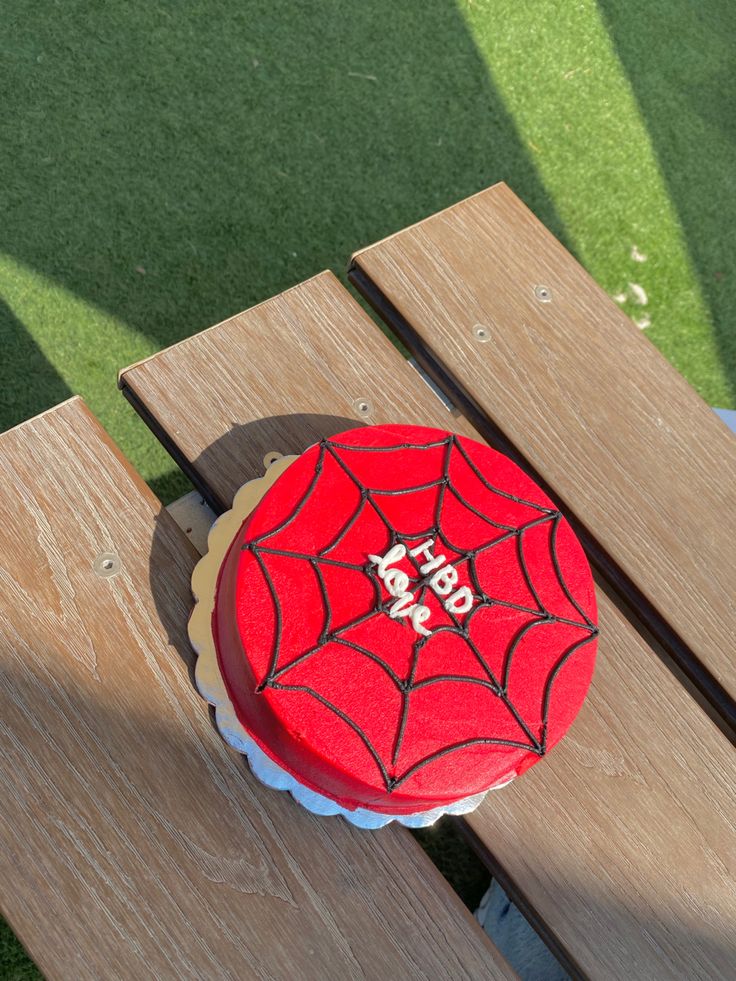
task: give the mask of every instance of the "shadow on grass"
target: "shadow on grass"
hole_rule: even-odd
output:
[[[598,0],[598,5],[619,58],[631,84],[650,137],[667,189],[683,228],[688,249],[704,299],[711,312],[720,359],[736,405],[736,331],[733,312],[736,305],[736,269],[732,247],[732,230],[736,224],[736,103],[733,92],[734,61],[732,40],[736,34],[736,7],[727,0],[706,0],[696,5],[680,0],[638,7],[622,0]]]
[[[5,430],[57,403],[66,400],[71,394],[69,388],[6,304],[0,299],[0,407],[0,432]]]
[[[503,178],[557,234],[563,231],[457,9],[439,0],[416,7],[392,3],[230,3],[112,5],[75,1],[53,8],[23,0],[14,7],[16,41],[5,57],[8,111],[0,125],[6,176],[0,184],[0,249],[149,336],[159,346],[167,345],[276,293],[327,266],[342,274],[350,252]],[[43,375],[33,380],[39,404],[49,405],[58,393]],[[30,344],[18,326],[6,343],[20,351]],[[1,422],[17,422],[29,409],[21,399]],[[0,368],[0,387],[16,369],[5,359]]]

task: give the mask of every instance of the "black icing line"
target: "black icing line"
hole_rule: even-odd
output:
[[[360,738],[377,764],[387,788],[391,781],[385,766],[370,740],[363,730],[344,712],[323,696],[310,687],[302,685],[289,685],[273,681],[269,685],[272,689],[306,693],[313,697],[348,725]]]
[[[322,473],[325,454],[324,444],[321,444],[318,459],[315,465],[315,471],[307,490],[299,503],[289,516],[282,521],[282,523],[275,528],[258,536],[252,540],[251,545],[257,545],[265,539],[281,532],[292,523],[301,512],[315,489]]]
[[[529,573],[526,562],[523,545],[523,535],[517,536],[517,552],[521,570],[526,583],[539,609],[546,611],[544,606],[540,598]]]
[[[365,499],[361,497],[360,504],[350,519],[341,530],[331,541],[328,545],[319,551],[318,555],[321,559],[340,544],[350,531],[354,525],[359,519],[362,514],[365,503]]]
[[[423,767],[452,752],[478,744],[501,745],[524,750],[540,756],[543,755],[542,751],[536,746],[510,740],[488,737],[474,737],[474,738],[453,744],[427,756],[411,766],[392,782],[389,792],[402,783]]]
[[[473,677],[474,676],[454,675],[436,675],[422,680],[413,684],[411,690],[414,691],[437,683],[448,682],[466,683],[473,684],[487,688],[492,691],[494,695],[500,695],[500,688],[491,681]]]
[[[310,564],[316,576],[325,607],[326,615],[325,620],[321,634],[320,640],[324,642],[327,636],[331,633],[332,627],[332,610],[330,604],[327,590],[323,575],[320,569],[318,561],[312,560]]]
[[[551,695],[552,689],[559,673],[564,664],[581,648],[592,641],[599,633],[598,629],[594,628],[592,632],[587,636],[578,641],[567,650],[558,661],[552,670],[545,685],[545,689],[543,699],[543,713],[542,735],[541,744],[543,753],[546,752],[548,718],[549,703]]]
[[[514,526],[509,525],[495,521],[483,514],[469,502],[465,498],[457,489],[450,485],[446,488],[462,505],[486,523],[498,529],[513,532],[517,530]]]
[[[346,568],[355,571],[364,571],[365,566],[358,563],[350,563],[333,559],[329,559],[321,555],[314,555],[283,549],[273,548],[268,546],[247,544],[242,547],[245,549],[249,549],[254,552],[283,556],[296,559],[302,559],[310,562],[314,561],[338,567]]]
[[[424,484],[406,488],[396,489],[368,489],[368,495],[385,496],[401,496],[412,493],[425,491],[444,484],[446,479],[440,478]]]
[[[333,440],[323,440],[322,443],[329,443],[330,446],[340,449],[357,452],[390,452],[409,449],[416,450],[426,450],[442,446],[446,446],[454,437],[450,436],[437,441],[421,444],[404,443],[388,446],[374,446],[370,447],[339,443]]]
[[[408,678],[404,689],[402,693],[403,702],[399,725],[394,743],[392,755],[392,766],[395,766],[402,746],[405,731],[408,718],[411,691],[414,690],[414,678],[418,664],[419,654],[422,644],[415,642],[413,646],[412,661]]]
[[[274,607],[275,625],[275,631],[273,645],[266,679],[256,688],[256,693],[261,692],[266,685],[273,677],[277,665],[280,649],[282,630],[282,614],[280,602],[274,588],[272,579],[265,563],[257,549],[251,548],[252,553],[263,575],[270,593]]]
[[[553,508],[549,508],[501,490],[493,485],[482,475],[462,444],[459,437],[453,436],[454,444],[462,457],[476,476],[488,490],[504,498],[546,513],[554,513],[557,509]]]
[[[571,604],[583,618],[591,629],[595,629],[595,625],[585,613],[580,606],[572,596],[570,591],[560,569],[556,546],[558,529],[562,516],[560,513],[555,520],[551,533],[550,546],[550,551],[556,576],[567,598]]]

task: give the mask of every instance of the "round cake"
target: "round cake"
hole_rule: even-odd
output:
[[[317,443],[285,467],[240,526],[218,571],[211,625],[221,679],[239,725],[272,762],[303,786],[349,811],[360,808],[386,815],[413,815],[472,798],[519,775],[543,757],[563,736],[581,707],[593,673],[597,635],[595,593],[589,566],[578,540],[554,503],[507,457],[465,436],[414,426],[387,425],[356,428]]]

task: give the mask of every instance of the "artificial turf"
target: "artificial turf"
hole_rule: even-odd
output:
[[[643,6],[621,0],[539,0],[532,6],[505,0],[425,0],[421,3],[272,0],[107,3],[102,0],[17,0],[4,12],[0,44],[0,430],[78,391],[157,492],[168,499],[186,486],[158,445],[115,389],[116,370],[328,267],[342,275],[350,252],[503,178],[645,328],[650,338],[711,404],[736,408],[736,344],[732,313],[736,299],[736,115],[732,85],[736,7],[727,0],[656,0]],[[0,933],[0,978],[19,978],[32,969],[6,931]]]

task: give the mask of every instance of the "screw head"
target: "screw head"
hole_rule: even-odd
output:
[[[365,397],[361,397],[353,401],[353,406],[361,417],[366,417],[370,415],[372,411],[372,405],[369,399]]]
[[[491,340],[491,334],[490,329],[485,325],[477,322],[472,329],[475,340],[480,343],[485,343]]]
[[[534,289],[534,293],[537,299],[541,302],[552,302],[552,293],[549,287],[542,285],[537,285]]]
[[[117,575],[121,571],[122,565],[118,555],[110,552],[104,552],[97,556],[93,563],[93,570],[96,575],[101,578],[111,578]]]

